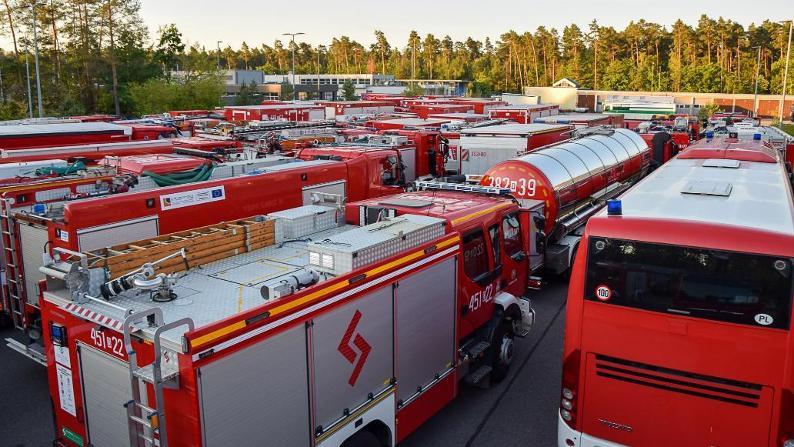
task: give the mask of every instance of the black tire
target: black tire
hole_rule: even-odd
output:
[[[498,383],[502,381],[507,377],[511,365],[514,348],[514,332],[511,322],[500,315],[493,330],[490,341],[491,345],[490,363],[493,369],[490,376],[492,383]]]
[[[379,438],[373,433],[367,430],[361,430],[348,439],[342,443],[341,447],[383,447],[383,445]]]
[[[6,330],[11,328],[13,324],[13,321],[11,317],[7,312],[3,311],[1,312],[0,313],[0,330]]]

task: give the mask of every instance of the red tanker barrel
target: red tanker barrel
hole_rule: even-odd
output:
[[[635,132],[624,129],[597,130],[599,133],[551,145],[517,158],[498,163],[485,174],[482,180],[483,185],[510,189],[516,198],[540,200],[545,203],[546,232],[550,233],[559,219],[571,210],[576,208],[576,204],[589,200],[597,193],[614,184],[625,181],[640,173],[649,164],[650,150],[644,140]]]

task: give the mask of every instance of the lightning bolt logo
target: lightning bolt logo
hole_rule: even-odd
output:
[[[354,366],[348,381],[350,386],[355,386],[364,365],[371,351],[371,347],[361,334],[356,332],[357,326],[362,316],[361,312],[356,310],[338,346],[338,350],[346,360]],[[354,345],[361,354],[359,356],[353,348]]]

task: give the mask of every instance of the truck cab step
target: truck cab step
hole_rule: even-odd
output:
[[[465,382],[470,385],[476,385],[481,383],[485,378],[489,376],[493,369],[490,365],[482,365],[477,369],[467,375],[464,379]]]

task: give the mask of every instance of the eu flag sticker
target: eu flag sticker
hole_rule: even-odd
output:
[[[219,198],[223,196],[223,190],[221,189],[215,189],[213,190],[212,191],[212,198]]]

